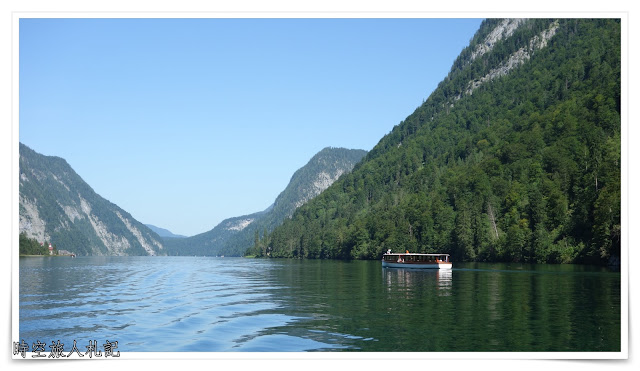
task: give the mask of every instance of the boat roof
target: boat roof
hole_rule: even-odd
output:
[[[392,252],[393,253],[386,253],[383,255],[408,255],[427,256],[449,256],[449,254],[441,253],[412,253],[400,252],[396,253]]]

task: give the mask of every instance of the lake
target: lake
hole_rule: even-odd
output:
[[[59,339],[68,354],[75,339],[81,352],[92,339],[100,344],[117,341],[119,352],[302,352],[306,351],[423,352],[508,352],[512,351],[619,352],[621,348],[621,274],[604,268],[574,265],[547,265],[454,263],[452,270],[383,269],[379,261],[337,261],[186,257],[47,257],[43,258],[20,258],[19,314],[20,336],[30,346],[38,340],[48,345]]]

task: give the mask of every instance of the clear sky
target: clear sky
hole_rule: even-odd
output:
[[[211,229],[224,219],[260,211],[268,207],[288,183],[293,173],[325,146],[370,150],[423,102],[447,74],[453,62],[478,29],[482,19],[20,19],[19,140],[41,154],[63,157],[98,194],[121,207],[141,222],[165,228],[177,234],[194,235]]]

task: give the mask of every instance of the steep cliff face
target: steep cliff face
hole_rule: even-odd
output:
[[[341,148],[325,148],[316,154],[306,165],[295,172],[286,188],[275,200],[271,213],[277,216],[277,219],[282,219],[290,217],[296,209],[315,197],[324,191],[344,174],[350,172],[356,164],[365,156],[367,152],[363,150],[352,150]]]
[[[500,21],[478,45],[476,45],[471,55],[471,61],[481,57],[488,52],[490,52],[496,44],[498,42],[511,36],[518,27],[527,20],[522,18],[518,18],[516,19],[504,19]]]
[[[247,249],[253,245],[256,232],[260,235],[270,231],[292,215],[296,209],[318,195],[346,173],[350,172],[356,164],[368,153],[363,150],[353,150],[341,148],[325,148],[313,157],[306,165],[295,172],[286,188],[276,199],[273,205],[263,211],[252,214],[226,219],[209,231],[189,238],[177,240],[164,240],[170,255],[229,255],[234,256],[243,255]]]
[[[80,255],[151,255],[164,254],[162,239],[147,227],[137,221],[128,213],[95,193],[68,164],[65,160],[57,157],[43,156],[21,143],[20,152],[19,230],[41,242],[51,242],[59,249],[67,250]]]
[[[515,51],[498,66],[493,68],[485,75],[468,83],[465,93],[471,95],[473,91],[485,83],[499,77],[507,75],[510,71],[529,60],[535,51],[545,48],[550,40],[555,34],[559,25],[558,21],[555,21],[537,35],[530,39],[528,45],[522,47]],[[524,20],[520,19],[511,20],[511,19],[505,20],[488,35],[484,42],[476,46],[476,50],[472,54],[471,61],[490,51],[497,41],[510,36]]]

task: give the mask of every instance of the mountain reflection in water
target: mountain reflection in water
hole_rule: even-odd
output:
[[[453,270],[382,268],[380,261],[349,261],[172,257],[107,257],[49,258],[20,258],[19,335],[29,345],[40,341],[46,344],[59,340],[69,352],[75,339],[79,346],[86,346],[89,340],[118,341],[119,352],[295,352],[318,351],[414,352],[557,351],[574,352],[597,351],[619,351],[621,346],[620,273],[596,267],[473,263],[454,263]]]

